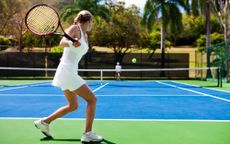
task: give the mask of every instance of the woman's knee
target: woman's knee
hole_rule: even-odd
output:
[[[73,104],[75,105],[68,105],[68,110],[70,111],[74,111],[78,109],[78,104]]]
[[[96,96],[92,95],[94,96],[90,97],[91,98],[86,101],[90,104],[96,104],[97,100]]]

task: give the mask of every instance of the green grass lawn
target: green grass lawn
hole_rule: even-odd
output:
[[[121,120],[117,121],[113,120],[108,121],[104,120],[96,120],[94,123],[94,130],[99,134],[103,135],[106,141],[101,144],[230,144],[230,122],[204,122],[192,121],[183,122],[175,121],[129,121]],[[52,140],[46,140],[39,130],[36,129],[33,124],[33,120],[12,120],[0,119],[0,143],[3,144],[60,144],[77,143],[81,143],[80,140],[82,133],[84,129],[84,120],[58,120],[51,124],[51,129],[54,139]]]
[[[190,84],[198,86],[200,86],[208,88],[217,89],[221,90],[230,91],[230,83],[223,82],[223,86],[221,87],[217,87],[217,82],[215,81],[209,81],[193,80],[177,80],[178,82],[187,83],[185,84]]]
[[[50,80],[9,80],[11,79],[7,80],[8,79],[4,80],[0,80],[0,86],[11,86],[23,84],[27,84],[38,83],[43,82],[47,82]]]

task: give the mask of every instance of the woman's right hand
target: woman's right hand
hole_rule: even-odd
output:
[[[74,44],[71,44],[75,47],[79,47],[81,44],[78,40],[72,43]]]

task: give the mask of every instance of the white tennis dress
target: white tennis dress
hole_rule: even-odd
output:
[[[81,31],[81,36],[80,40],[79,40],[81,44],[79,47],[74,47],[71,43],[69,47],[65,47],[64,50],[62,57],[55,74],[54,78],[51,85],[59,87],[64,91],[64,90],[68,90],[72,91],[77,89],[81,86],[86,83],[78,74],[78,66],[80,59],[81,61],[82,56],[86,54],[89,48],[87,43],[84,37],[81,27],[79,25],[80,33]]]

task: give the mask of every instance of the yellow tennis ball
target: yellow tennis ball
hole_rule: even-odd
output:
[[[132,58],[132,63],[136,63],[137,59],[136,61],[136,58]]]

